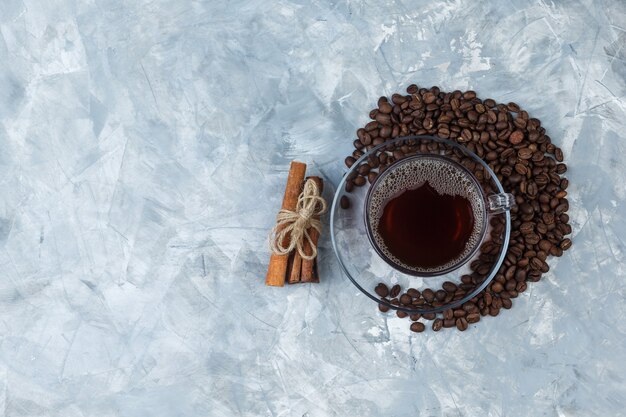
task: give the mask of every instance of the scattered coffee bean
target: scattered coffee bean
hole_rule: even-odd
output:
[[[407,294],[404,294],[400,296],[400,303],[404,305],[411,305],[412,301],[412,297]]]
[[[456,326],[459,331],[465,331],[468,327],[468,323],[466,319],[467,318],[462,317],[457,319],[456,320]]]
[[[443,320],[439,318],[438,318],[433,321],[432,328],[433,331],[438,331],[442,329],[443,325]]]
[[[379,283],[375,288],[375,290],[376,294],[383,298],[387,297],[389,294],[389,290],[387,286],[383,283]]]
[[[434,320],[436,318],[436,314],[434,313],[425,313],[427,314],[422,314],[422,317],[426,320]]]
[[[413,322],[410,326],[410,330],[414,332],[422,332],[425,330],[425,326],[423,323],[419,322],[415,321],[417,322]]]
[[[348,197],[344,195],[340,199],[340,206],[342,209],[346,209],[350,208],[350,201]]]
[[[390,295],[393,298],[397,297],[400,293],[401,292],[401,288],[400,285],[396,284],[391,288],[389,296]]]

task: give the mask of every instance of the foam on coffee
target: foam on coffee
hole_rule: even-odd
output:
[[[484,227],[484,215],[485,207],[481,191],[467,173],[444,159],[433,157],[421,157],[401,162],[377,181],[370,197],[368,210],[369,216],[368,220],[372,230],[372,235],[378,247],[388,259],[397,265],[412,271],[434,273],[448,269],[470,254],[481,240],[481,232]],[[419,188],[427,182],[440,194],[464,197],[470,202],[474,216],[474,227],[464,249],[458,257],[443,265],[426,269],[404,264],[391,253],[386,246],[384,241],[376,229],[386,203],[406,190]]]

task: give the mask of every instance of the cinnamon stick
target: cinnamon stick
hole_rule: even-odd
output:
[[[282,204],[282,209],[293,211],[296,209],[297,201],[301,191],[301,187],[305,176],[306,164],[294,161],[291,164]],[[273,254],[271,255],[265,282],[269,286],[284,286],[288,267],[289,255],[277,255]],[[288,240],[282,245],[289,245]]]
[[[317,257],[310,260],[302,259],[302,268],[300,276],[300,282],[312,282],[314,283],[319,282],[319,277],[317,265]],[[312,227],[309,232],[313,246],[317,248],[317,244],[319,239],[319,232]],[[323,181],[320,177],[312,176],[311,179],[315,181],[321,195],[323,188]],[[312,248],[307,239],[305,240],[303,248],[305,254],[310,255],[312,254]],[[319,216],[313,217],[319,220]]]
[[[290,255],[290,263],[287,270],[288,274],[288,280],[289,284],[292,284],[300,282],[301,276],[301,272],[302,258],[298,251],[294,250]]]

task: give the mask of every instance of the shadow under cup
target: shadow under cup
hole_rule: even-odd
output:
[[[509,210],[514,204],[514,197],[504,192],[497,176],[485,161],[473,153],[471,143],[465,146],[449,140],[428,136],[410,136],[387,140],[380,145],[368,147],[367,151],[355,161],[338,185],[331,210],[330,235],[334,252],[344,273],[358,289],[370,299],[381,305],[412,314],[439,312],[459,306],[475,297],[488,285],[502,268],[507,251],[511,232],[511,218]],[[420,159],[445,163],[452,173],[463,179],[464,186],[473,190],[480,197],[475,199],[472,209],[477,219],[472,242],[454,262],[439,268],[408,268],[384,252],[383,243],[377,242],[373,228],[376,222],[367,218],[372,214],[376,217],[381,213],[372,213],[371,207],[373,200],[378,198],[379,208],[384,208],[386,200],[394,197],[394,192],[420,187],[418,182],[407,182],[405,186],[389,189],[384,183],[404,165]],[[414,298],[410,305],[399,303],[390,297],[382,297],[373,290],[380,282],[389,287],[398,285],[406,290],[412,287],[414,293],[429,293],[430,297]]]

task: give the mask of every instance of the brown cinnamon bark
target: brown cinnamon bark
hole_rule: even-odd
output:
[[[302,268],[300,276],[300,282],[308,282],[319,283],[319,277],[317,265],[317,255],[316,258],[310,260],[302,259]],[[313,247],[317,248],[317,244],[320,236],[318,231],[311,227],[308,231],[312,241]],[[313,176],[309,178],[314,180],[321,194],[323,190],[323,180],[319,177]],[[303,248],[305,255],[312,255],[312,248],[307,239],[305,240]],[[319,220],[319,216],[315,216],[314,218]]]
[[[288,269],[288,283],[292,284],[300,282],[301,276],[301,272],[302,260],[301,256],[297,250],[294,250],[290,255],[290,261]]]
[[[305,176],[306,168],[306,164],[294,161],[292,161],[290,168],[282,204],[282,209],[293,211],[296,209],[297,201],[300,194],[303,181]],[[287,275],[287,271],[289,259],[289,255],[279,255],[273,254],[271,255],[265,282],[267,286],[284,286],[285,280]],[[282,243],[286,247],[289,243],[288,238]]]

